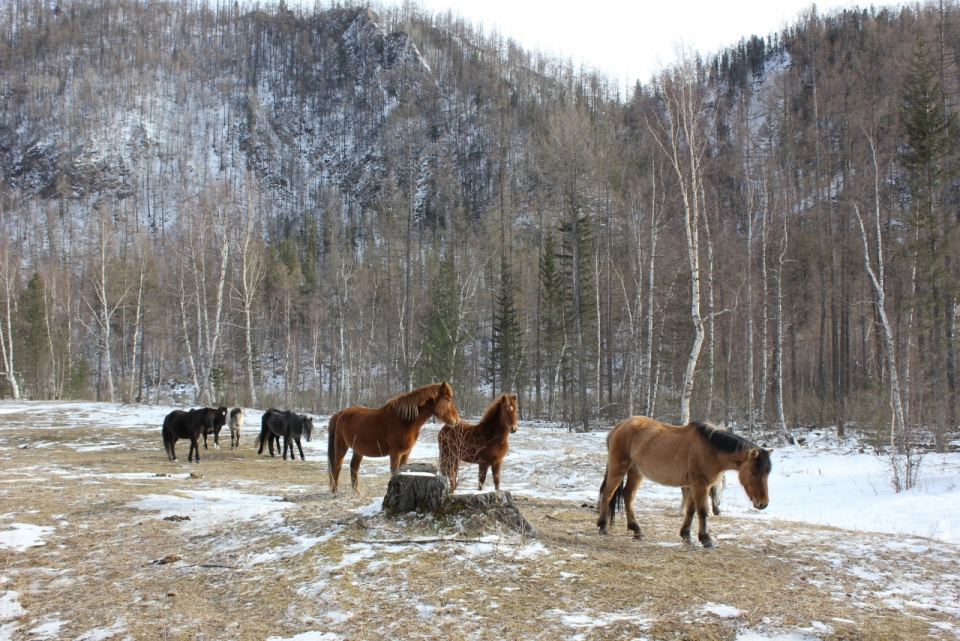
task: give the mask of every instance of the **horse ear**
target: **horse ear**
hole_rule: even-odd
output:
[[[769,456],[773,453],[773,449],[765,449],[766,454]]]
[[[448,396],[453,397],[453,391],[450,385],[445,381],[441,385],[441,393]]]
[[[755,448],[750,451],[749,458],[752,459],[756,459],[759,457],[760,451],[759,449]]]

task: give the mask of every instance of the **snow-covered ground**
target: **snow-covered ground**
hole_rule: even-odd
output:
[[[894,492],[889,459],[867,452],[853,440],[838,442],[832,435],[817,431],[806,434],[805,445],[776,448],[772,456],[773,470],[769,480],[770,506],[761,513],[751,507],[733,472],[728,472],[723,506],[727,514],[758,520],[779,519],[860,531],[924,537],[951,543],[960,543],[960,453],[925,453],[915,488],[898,493]],[[503,473],[504,488],[519,496],[577,501],[595,501],[604,466],[605,432],[575,434],[537,423],[521,422],[519,431],[510,437],[510,450]],[[46,446],[42,431],[79,427],[127,428],[157,433],[158,455],[162,418],[174,408],[82,402],[8,402],[0,403],[0,451],[5,450],[3,432],[20,424],[5,425],[4,416],[29,412],[32,429],[40,431],[32,448]],[[303,443],[306,456],[315,460],[326,458],[326,416],[314,416],[314,439]],[[438,454],[434,425],[427,424],[409,460],[436,461]],[[638,495],[638,507],[648,500],[676,500],[678,490],[645,482]],[[249,409],[243,429],[243,444],[250,447],[258,432],[262,411]],[[122,446],[121,440],[78,440],[68,444],[81,452]],[[388,459],[366,459],[361,466],[361,476],[381,473],[388,468]],[[223,429],[222,440],[229,444],[228,428]],[[470,482],[464,486],[472,486],[472,469],[467,468]]]
[[[866,452],[854,439],[841,442],[825,431],[809,431],[802,446],[780,447],[773,452],[773,470],[769,482],[771,505],[763,512],[753,509],[732,472],[728,474],[722,509],[733,522],[748,520],[759,526],[765,522],[791,521],[858,532],[894,534],[898,539],[884,544],[920,554],[935,546],[939,555],[960,543],[960,453],[925,454],[915,488],[898,493],[893,490],[889,460]],[[605,463],[605,433],[571,434],[556,427],[522,421],[518,432],[510,437],[511,448],[503,469],[503,488],[522,498],[566,501],[576,505],[595,502]],[[94,403],[0,402],[0,452],[13,449],[9,436],[29,425],[36,437],[30,447],[51,447],[50,430],[59,430],[57,442],[81,453],[124,446],[123,429],[140,438],[156,439],[158,461],[166,462],[159,438],[163,417],[174,408]],[[247,567],[268,563],[286,555],[299,554],[336,535],[343,526],[308,535],[284,523],[284,512],[294,504],[269,496],[223,487],[171,494],[148,494],[128,506],[158,512],[162,516],[190,516],[180,526],[198,535],[232,522],[255,521],[288,533],[290,544],[249,553],[240,562]],[[862,582],[879,584],[900,607],[918,604],[960,617],[960,605],[936,593],[936,585],[882,575],[870,564],[872,551],[851,542],[844,552],[851,571]],[[109,473],[101,470],[35,466],[18,456],[16,467],[0,477],[0,483],[79,477],[94,483],[98,477],[119,476],[135,482],[140,475],[154,477],[154,472]],[[0,549],[22,550],[41,545],[65,520],[48,527],[24,523],[19,513],[0,514]],[[573,631],[630,619],[642,627],[645,614],[558,610],[546,613]],[[15,638],[16,619],[24,613],[15,590],[3,588],[9,579],[0,575],[0,639]],[[646,482],[637,496],[637,511],[675,506],[679,518],[679,490]],[[830,623],[812,622],[811,627],[794,629],[772,637],[747,629],[737,638],[741,641],[800,641],[832,634]],[[366,543],[345,544],[343,556],[324,570],[333,573],[360,562],[374,566],[374,548]],[[325,460],[327,416],[315,416],[313,441],[303,443],[308,460]],[[410,461],[437,461],[436,425],[426,425]],[[57,638],[61,620],[54,618],[36,620],[24,638]],[[259,430],[261,412],[247,409],[242,444],[250,448]],[[728,604],[705,602],[701,615],[724,618],[742,616],[741,610]],[[500,545],[495,536],[459,549],[463,557],[481,557]],[[534,540],[510,552],[516,558],[536,558],[551,552]],[[360,479],[387,473],[388,459],[364,459]],[[105,639],[123,631],[122,620],[109,627],[91,629],[78,639]],[[331,632],[309,632],[293,637],[304,641],[343,638]],[[88,428],[71,439],[69,429],[95,426],[110,430],[102,438],[92,437]],[[379,499],[354,511],[370,517],[380,510]],[[183,479],[192,468],[183,463],[168,479]],[[464,487],[474,487],[474,466],[466,468]],[[388,550],[399,556],[417,547],[403,546]],[[422,605],[417,616],[432,617],[431,606]],[[327,585],[304,585],[304,593],[313,593]],[[649,541],[660,545],[678,545],[678,540]],[[348,621],[353,613],[338,612],[339,621]],[[230,448],[227,428],[223,439]]]

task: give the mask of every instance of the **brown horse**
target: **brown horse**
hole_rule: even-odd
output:
[[[769,504],[767,479],[771,470],[770,450],[763,449],[741,437],[701,423],[692,422],[685,426],[668,425],[646,417],[636,416],[617,424],[607,436],[608,457],[606,474],[600,490],[598,527],[601,534],[607,534],[607,518],[613,523],[618,503],[624,502],[628,528],[636,538],[642,538],[642,532],[636,520],[633,505],[635,495],[644,477],[668,486],[688,487],[690,500],[686,504],[680,535],[685,542],[690,542],[690,528],[695,511],[699,519],[698,538],[704,547],[713,547],[713,542],[707,531],[708,489],[718,483],[724,471],[737,469],[741,483],[756,509],[763,509]]]
[[[423,386],[393,398],[380,408],[373,409],[357,405],[340,410],[330,418],[328,430],[328,458],[331,492],[337,492],[340,469],[348,449],[354,450],[350,466],[352,487],[358,492],[358,468],[364,456],[380,457],[389,456],[391,473],[406,462],[419,434],[421,426],[432,416],[444,423],[455,424],[459,422],[459,416],[453,401],[453,391],[449,384],[444,382]]]
[[[445,425],[438,434],[441,472],[450,479],[451,489],[456,489],[460,462],[475,463],[479,465],[479,489],[483,489],[488,467],[492,469],[495,489],[500,490],[500,475],[502,461],[508,450],[508,434],[517,432],[517,395],[501,394],[488,408],[478,424],[474,425],[462,422],[457,425]]]

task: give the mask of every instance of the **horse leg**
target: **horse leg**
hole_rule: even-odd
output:
[[[301,443],[299,438],[295,438],[295,442],[300,454],[301,461],[304,461],[305,459],[303,452]],[[291,459],[295,458],[291,445]]]
[[[501,463],[497,462],[492,464],[491,467],[496,491],[500,491],[501,471]]]
[[[637,467],[631,464],[627,472],[627,476],[624,488],[624,503],[628,529],[633,532],[635,539],[642,539],[643,535],[642,530],[636,520],[634,508],[634,500],[638,490],[644,478]]]
[[[334,443],[329,452],[329,465],[330,489],[332,493],[337,493],[339,485],[339,476],[346,453],[346,448],[341,449],[337,443]]]
[[[711,501],[711,508],[713,515],[719,516],[721,513],[720,505],[724,480],[722,478],[718,483],[711,486],[709,493]]]
[[[478,489],[482,490],[485,482],[488,466],[486,463],[482,462],[478,464],[478,475],[479,485]]]
[[[714,544],[708,532],[707,525],[707,521],[709,513],[708,491],[709,491],[706,487],[696,507],[699,523],[698,538],[704,548],[713,548]]]
[[[355,492],[360,493],[358,478],[358,472],[360,464],[364,456],[354,452],[350,465],[351,481],[352,486]],[[393,461],[391,461],[391,472],[395,469],[393,466]]]
[[[706,520],[707,518],[707,505],[708,487],[700,485],[691,485],[688,496],[688,500],[685,505],[685,513],[680,532],[681,538],[687,543],[691,543],[690,534],[690,530],[694,514],[697,514],[699,522],[698,538],[705,547],[713,547],[713,543],[707,532]]]
[[[196,437],[191,436],[191,443],[190,454],[188,454],[188,462],[192,462],[191,454],[195,451],[196,462],[199,463],[200,459],[199,452],[199,443]]]
[[[287,459],[287,452],[289,448],[290,454],[292,460],[294,457],[292,446],[291,439],[289,435],[284,435],[283,440],[283,448],[282,457],[285,462]]]
[[[397,463],[397,467],[401,466],[406,465],[409,458],[410,452],[411,454],[412,448],[411,450],[399,455]]]
[[[173,462],[177,461],[175,450],[175,446],[177,439],[173,438],[170,443],[168,454],[168,458]]]

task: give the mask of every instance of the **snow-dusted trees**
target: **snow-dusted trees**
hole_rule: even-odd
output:
[[[214,369],[223,332],[227,301],[225,295],[230,271],[231,245],[229,232],[235,205],[222,190],[214,189],[201,193],[197,199],[183,204],[178,221],[174,238],[168,246],[175,259],[175,279],[173,283],[179,323],[197,403],[212,403],[216,400],[213,394],[211,375]]]
[[[348,402],[378,403],[426,378],[456,375],[458,407],[481,412],[491,391],[518,392],[524,412],[584,429],[608,426],[628,413],[713,421],[779,433],[810,423],[880,433],[876,447],[895,446],[900,424],[941,442],[958,421],[956,360],[960,354],[960,244],[956,240],[957,151],[952,126],[957,86],[946,64],[960,49],[960,15],[955,7],[808,14],[780,35],[746,40],[706,60],[689,53],[625,96],[603,75],[525,51],[496,34],[487,36],[451,16],[434,20],[411,6],[377,15],[360,8],[303,9],[179,6],[175,12],[152,12],[128,3],[78,3],[75,11],[52,12],[37,2],[0,15],[0,32],[18,40],[0,51],[0,236],[8,259],[0,315],[5,394],[44,396],[109,396],[169,402],[171,387],[206,402],[300,405],[329,412]],[[943,52],[917,46],[918,32],[941,33]],[[130,28],[141,34],[136,50],[117,46]],[[895,375],[900,380],[900,409],[887,407]],[[43,40],[42,60],[20,45]]]

